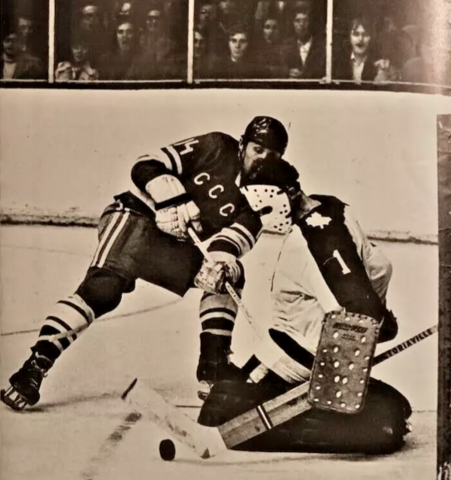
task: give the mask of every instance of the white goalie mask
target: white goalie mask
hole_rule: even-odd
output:
[[[290,231],[292,223],[290,202],[288,196],[283,190],[276,186],[266,185],[248,185],[240,188],[241,192],[245,195],[252,209],[260,214],[264,230],[274,233],[285,234]]]

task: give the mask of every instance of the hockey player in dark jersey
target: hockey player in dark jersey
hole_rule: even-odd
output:
[[[228,360],[237,307],[223,287],[227,279],[240,294],[244,285],[244,271],[239,259],[255,245],[262,226],[259,214],[253,211],[239,187],[247,184],[264,165],[287,163],[281,158],[289,141],[286,129],[279,121],[270,117],[256,117],[247,127],[239,142],[225,133],[216,132],[187,139],[165,147],[156,155],[145,155],[139,158],[131,171],[132,189],[115,197],[115,202],[108,206],[103,213],[98,226],[99,244],[85,278],[73,295],[60,300],[46,318],[30,357],[19,370],[10,377],[10,388],[1,391],[2,401],[17,411],[40,400],[39,389],[44,376],[58,358],[94,320],[116,308],[121,301],[122,295],[134,291],[136,279],[141,279],[183,296],[190,288],[195,286],[204,290],[200,305],[201,332],[199,361],[197,371],[198,380],[209,384],[234,375],[237,369]],[[191,226],[203,240],[209,240],[208,249],[214,262],[208,262],[189,238],[187,229]]]
[[[326,315],[344,311],[374,318],[380,325],[378,343],[393,339],[397,333],[398,327],[396,319],[386,306],[386,295],[392,271],[391,264],[379,249],[370,242],[350,212],[349,206],[334,197],[323,195],[307,195],[299,188],[291,204],[293,224],[292,231],[286,237],[279,255],[272,282],[272,326],[256,348],[255,353],[242,368],[243,380],[224,380],[214,385],[201,410],[199,423],[209,426],[217,426],[270,400],[311,379],[312,369]],[[359,413],[350,414],[321,409],[315,407],[235,447],[242,450],[368,453],[390,453],[400,448],[408,431],[407,420],[412,412],[409,402],[399,391],[383,382],[371,378],[363,407]],[[337,352],[349,348],[349,336],[343,335],[343,341],[337,340]],[[332,377],[332,382],[341,381],[336,372]]]

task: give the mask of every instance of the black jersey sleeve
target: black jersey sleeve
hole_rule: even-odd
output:
[[[226,134],[219,132],[212,132],[207,134],[183,140],[161,148],[156,154],[147,154],[139,157],[131,172],[132,180],[137,187],[143,191],[148,182],[157,177],[164,174],[171,174],[180,178],[184,176],[189,176],[194,172],[207,168],[211,168],[214,164],[223,160],[225,151],[234,156],[238,151],[238,142],[232,137]]]
[[[259,215],[252,209],[243,194],[243,199],[233,221],[230,225],[223,228],[216,234],[213,237],[208,248],[209,251],[224,251],[233,254],[239,259],[253,248],[262,230],[262,223]]]
[[[171,155],[173,162],[177,167],[179,174],[188,177],[195,172],[211,169],[220,162],[222,162],[230,156],[238,158],[238,142],[232,137],[226,134],[219,132],[212,132],[207,134],[187,139],[173,144],[162,150]]]
[[[145,191],[146,185],[153,179],[164,174],[171,174],[172,172],[161,162],[155,158],[146,157],[145,159],[142,158],[137,161],[133,167],[131,173],[131,177],[133,182],[141,191]]]

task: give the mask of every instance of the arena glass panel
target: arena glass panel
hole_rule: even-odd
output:
[[[246,80],[275,81],[323,81],[326,76],[326,24],[327,1],[323,0],[313,2],[309,0],[291,1],[256,1],[250,0],[243,2],[235,0],[195,0],[193,36],[193,77],[195,81],[212,80],[242,81]]]
[[[142,81],[185,81],[187,76],[188,0],[131,0],[127,1],[107,0],[59,0],[56,6],[55,53],[55,82],[82,82],[105,81],[127,82]]]
[[[48,28],[49,6],[48,0],[3,0],[1,7],[1,51],[2,65],[1,82],[26,81],[44,81],[48,79]]]
[[[393,83],[406,84],[451,86],[451,51],[449,47],[451,38],[451,15],[446,15],[447,10],[451,11],[451,4],[437,0],[426,2],[415,0],[335,0],[333,10],[333,54],[332,75],[333,79],[358,84],[372,83],[382,86]]]

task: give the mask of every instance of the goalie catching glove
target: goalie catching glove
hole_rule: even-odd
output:
[[[150,181],[146,186],[146,191],[155,203],[156,219],[156,224],[159,229],[166,233],[174,236],[178,238],[188,238],[188,227],[190,226],[198,233],[202,233],[202,228],[200,220],[200,212],[198,207],[191,199],[179,179],[171,175],[165,174]]]
[[[229,253],[220,251],[210,252],[210,260],[205,259],[199,271],[194,280],[195,285],[199,288],[209,293],[217,294],[218,293],[226,293],[225,284],[228,281],[232,286],[236,284],[244,272],[241,262],[233,255]]]

